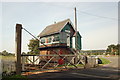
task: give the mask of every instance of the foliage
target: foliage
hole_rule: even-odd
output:
[[[10,53],[5,50],[1,52],[0,51],[0,55],[5,56],[14,56],[14,54]]]
[[[120,44],[114,45],[115,44],[110,44],[112,45],[109,45],[106,51],[107,51],[107,54],[114,55],[119,55],[119,50]]]
[[[28,45],[28,49],[31,50],[27,53],[30,54],[39,54],[39,48],[38,50],[39,46],[39,40],[35,39],[31,39]]]
[[[106,52],[106,50],[83,50],[81,51],[82,53],[80,54],[84,55],[86,54],[89,55],[104,55],[102,54]]]
[[[12,75],[14,76],[10,76],[10,78],[27,78],[25,76],[19,75]]]
[[[27,54],[24,52],[22,52],[22,54]]]
[[[116,44],[111,44],[110,46],[109,44],[106,50],[81,50],[81,53],[89,55],[101,55],[105,54],[108,55],[106,54],[115,55],[120,55],[119,48],[120,50],[120,44],[114,45]]]

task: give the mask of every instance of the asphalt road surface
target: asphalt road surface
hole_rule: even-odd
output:
[[[111,60],[111,63],[106,65],[103,66],[105,66],[115,68],[119,68],[120,69],[119,65],[120,67],[120,63],[117,62],[120,60],[120,56],[118,57],[114,56],[112,57],[103,57],[109,60],[110,62]]]
[[[81,69],[71,69],[67,71],[55,72],[42,73],[40,74],[29,75],[28,78],[35,80],[40,80],[38,79],[47,80],[81,80],[79,79],[84,80],[120,80],[120,74],[117,73],[120,71],[120,69],[118,69],[118,57],[104,57],[110,60],[111,62],[110,64],[102,66],[95,68],[83,69],[79,68]]]

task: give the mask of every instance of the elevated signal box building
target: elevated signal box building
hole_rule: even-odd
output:
[[[40,48],[39,46],[40,52],[40,54],[43,55],[58,54],[74,54],[77,52],[75,51],[80,51],[82,47],[81,44],[81,36],[79,32],[80,31],[75,31],[74,27],[71,21],[69,20],[71,19],[67,19],[62,21],[61,21],[48,26],[39,34],[40,44]]]

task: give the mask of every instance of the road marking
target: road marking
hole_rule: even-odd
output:
[[[102,69],[100,70],[105,70],[114,71],[118,71],[116,72],[120,71],[120,70],[116,69]]]
[[[109,78],[111,77],[106,77],[93,75],[88,74],[76,73],[70,73],[72,74],[84,76],[90,77],[101,78]]]
[[[116,69],[108,68],[93,68],[93,69],[97,70],[95,69],[103,70],[112,71],[116,71],[116,72],[120,71],[120,69]]]

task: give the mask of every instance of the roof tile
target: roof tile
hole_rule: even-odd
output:
[[[70,19],[65,19],[67,20],[61,21],[60,22],[47,26],[39,35],[39,37],[41,37],[52,34],[57,33],[59,33],[64,26],[69,22],[71,22]]]

